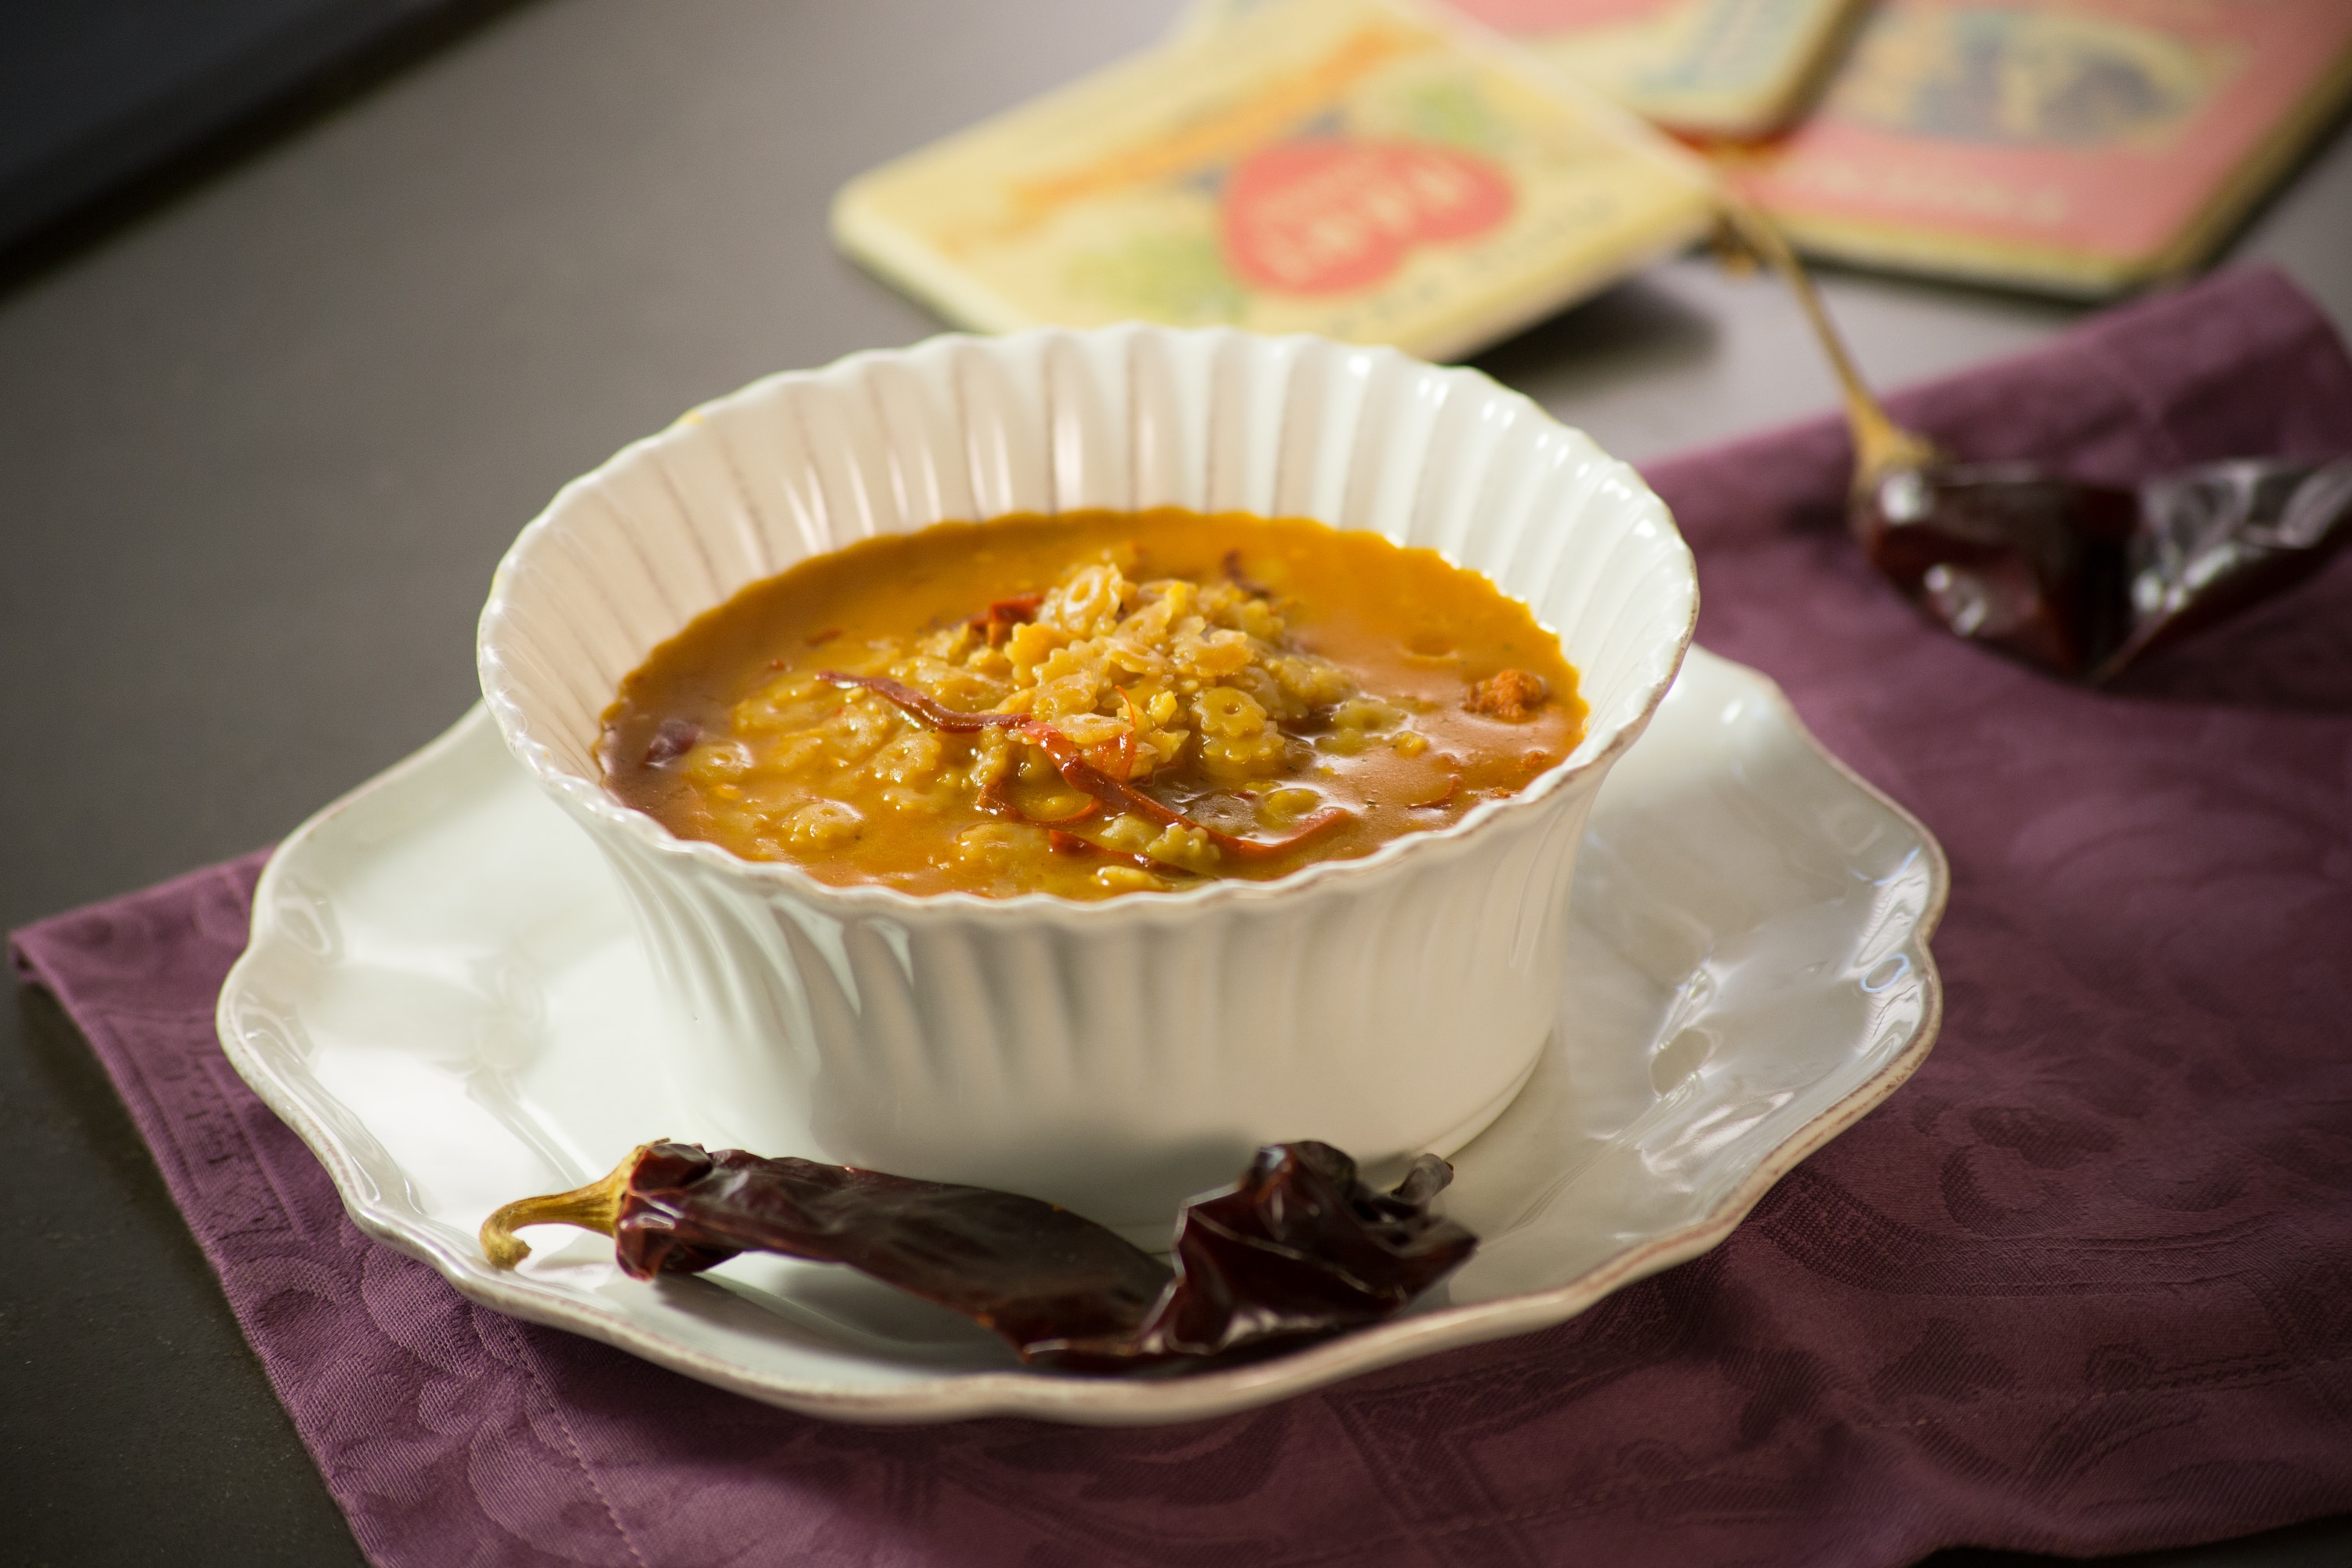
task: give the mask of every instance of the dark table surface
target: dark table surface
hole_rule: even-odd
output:
[[[473,700],[472,626],[498,555],[559,484],[693,404],[768,372],[925,337],[940,324],[836,256],[824,229],[829,196],[850,174],[1152,40],[1170,22],[1176,0],[997,0],[992,4],[547,0],[515,6],[391,79],[235,161],[0,291],[0,925],[15,925],[262,845],[443,730]],[[337,1563],[360,1558],[124,1114],[76,1033],[45,997],[26,993],[0,1013],[0,1145],[8,1155],[0,1248],[0,1563]],[[1668,264],[1490,352],[1480,363],[1635,461],[1824,408],[1832,389],[1784,297],[1695,258]],[[1870,374],[1890,385],[2033,342],[2075,318],[2074,307],[1926,283],[1839,273],[1826,289]],[[2339,124],[2231,252],[2277,261],[2352,329],[2352,132]],[[2182,1568],[2352,1563],[2352,1519],[2129,1561]],[[2035,1561],[1955,1552],[1938,1568]]]

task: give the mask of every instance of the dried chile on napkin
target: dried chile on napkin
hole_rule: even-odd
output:
[[[1309,1141],[1263,1147],[1236,1184],[1190,1202],[1176,1222],[1173,1268],[1093,1221],[1039,1200],[992,1189],[930,1182],[820,1163],[658,1141],[638,1147],[607,1178],[575,1192],[507,1205],[482,1226],[484,1248],[498,1267],[514,1267],[529,1251],[511,1233],[520,1226],[562,1222],[614,1236],[618,1264],[634,1278],[700,1272],[751,1249],[844,1265],[961,1313],[1003,1337],[1029,1363],[1063,1370],[1103,1373],[1203,1365],[1336,1333],[1390,1317],[1470,1256],[1476,1237],[1428,1208],[1453,1174],[1445,1162],[1424,1154],[1391,1193],[1365,1186],[1348,1154]]]
[[[2271,596],[2313,574],[2352,533],[2352,457],[2320,466],[2264,459],[2221,460],[2152,479],[2134,489],[2071,480],[2026,463],[1938,463],[1895,467],[1858,488],[1849,511],[1850,525],[1872,563],[1932,619],[1957,634],[2065,676],[2096,684],[2108,679],[2155,649]]]

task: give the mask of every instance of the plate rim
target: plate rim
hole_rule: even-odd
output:
[[[215,1009],[215,1032],[229,1064],[325,1167],[352,1221],[364,1233],[427,1265],[468,1300],[499,1311],[585,1335],[718,1387],[808,1415],[864,1424],[915,1424],[1013,1415],[1097,1426],[1162,1425],[1223,1415],[1435,1352],[1548,1328],[1579,1314],[1614,1290],[1719,1246],[1779,1180],[1901,1087],[1933,1048],[1943,1021],[1942,983],[1930,943],[1949,902],[1950,868],[1942,846],[1917,816],[1867,780],[1815,738],[1777,680],[1693,643],[1685,668],[1717,666],[1753,682],[1782,725],[1844,783],[1892,814],[1916,837],[1927,862],[1928,898],[1900,946],[1918,967],[1924,1007],[1908,1042],[1864,1079],[1776,1144],[1747,1176],[1696,1220],[1630,1246],[1562,1285],[1397,1318],[1255,1363],[1164,1380],[1084,1378],[1019,1370],[947,1373],[888,1388],[755,1372],[513,1273],[499,1273],[383,1201],[383,1185],[367,1173],[339,1131],[246,1039],[236,1014],[271,943],[287,939],[277,916],[277,884],[304,844],[364,802],[437,763],[496,724],[481,701],[433,741],[318,811],[274,848],[254,889],[249,942],[225,978]]]

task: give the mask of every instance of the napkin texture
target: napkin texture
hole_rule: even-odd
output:
[[[2352,563],[2099,694],[2060,685],[1935,631],[1870,574],[1840,529],[1849,448],[1839,427],[1819,421],[1654,468],[1701,563],[1704,642],[1778,677],[1822,742],[1927,822],[1951,855],[1954,897],[1935,946],[1948,992],[1943,1038],[1911,1084],[1780,1183],[1723,1246],[1549,1331],[1424,1359],[1246,1415],[1168,1429],[1095,1430],[1004,1419],[905,1429],[826,1425],[715,1391],[586,1340],[490,1313],[351,1226],[322,1169],[229,1069],[212,1034],[213,1000],[245,938],[256,857],[16,932],[19,973],[59,997],[111,1074],[318,1466],[373,1561],[392,1564],[1898,1564],[1953,1543],[2095,1554],[2228,1537],[2352,1507]],[[2098,318],[2045,349],[1900,397],[1897,414],[1970,457],[2032,457],[2112,481],[2218,456],[2352,451],[2352,363],[2325,320],[2283,277],[2237,272]]]

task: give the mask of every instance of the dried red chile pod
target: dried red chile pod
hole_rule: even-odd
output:
[[[634,1278],[700,1271],[748,1249],[845,1264],[972,1318],[1015,1343],[1075,1331],[1114,1334],[1139,1321],[1160,1295],[1168,1272],[1157,1260],[1092,1221],[1049,1204],[990,1189],[935,1183],[792,1158],[766,1159],[736,1150],[709,1153],[695,1146],[663,1142],[647,1147],[635,1163],[614,1227],[616,1261]]]
[[[1948,630],[2069,677],[2095,682],[2109,679],[2148,652],[2276,593],[2315,572],[2352,531],[2352,458],[2319,468],[2268,460],[2225,461],[2151,480],[2137,491],[2064,479],[2023,464],[1907,463],[1881,471],[1854,496],[1849,521],[1871,562],[1913,602]]]
[[[2140,526],[2132,547],[2133,632],[2105,674],[2294,585],[2316,573],[2352,534],[2352,457],[2317,468],[2267,459],[2223,461],[2151,480],[2140,489]]]
[[[2137,523],[2137,501],[2130,491],[2064,481],[2021,464],[1937,464],[1886,471],[1856,498],[1851,521],[1868,558],[1911,601],[1952,632],[2071,676],[2083,677],[2100,666],[2128,635],[2127,552]]]
[[[1428,1204],[1451,1180],[1451,1167],[1434,1156],[1423,1155],[1396,1189],[1385,1194],[1364,1185],[1350,1157],[1326,1143],[1307,1142],[1264,1147],[1234,1187],[1191,1202],[1179,1218],[1175,1242],[1176,1275],[1142,1324],[1123,1335],[1036,1344],[1024,1357],[1067,1370],[1110,1371],[1186,1361],[1204,1362],[1325,1336],[1389,1318],[1471,1256],[1477,1240],[1465,1227],[1429,1212]]]
[[[483,1224],[482,1244],[494,1265],[510,1268],[529,1252],[513,1232],[530,1224],[566,1223],[614,1237],[616,1259],[632,1277],[700,1272],[748,1249],[843,1264],[961,1312],[1005,1339],[1026,1362],[1071,1371],[1118,1371],[1198,1364],[1339,1331],[1391,1316],[1471,1254],[1476,1238],[1427,1207],[1452,1175],[1445,1163],[1424,1155],[1393,1193],[1366,1188],[1345,1153],[1315,1142],[1266,1147],[1237,1185],[1189,1204],[1178,1225],[1174,1269],[1088,1219],[1037,1200],[988,1189],[927,1182],[845,1167],[662,1142],[642,1146],[603,1181],[568,1194],[509,1204]]]

